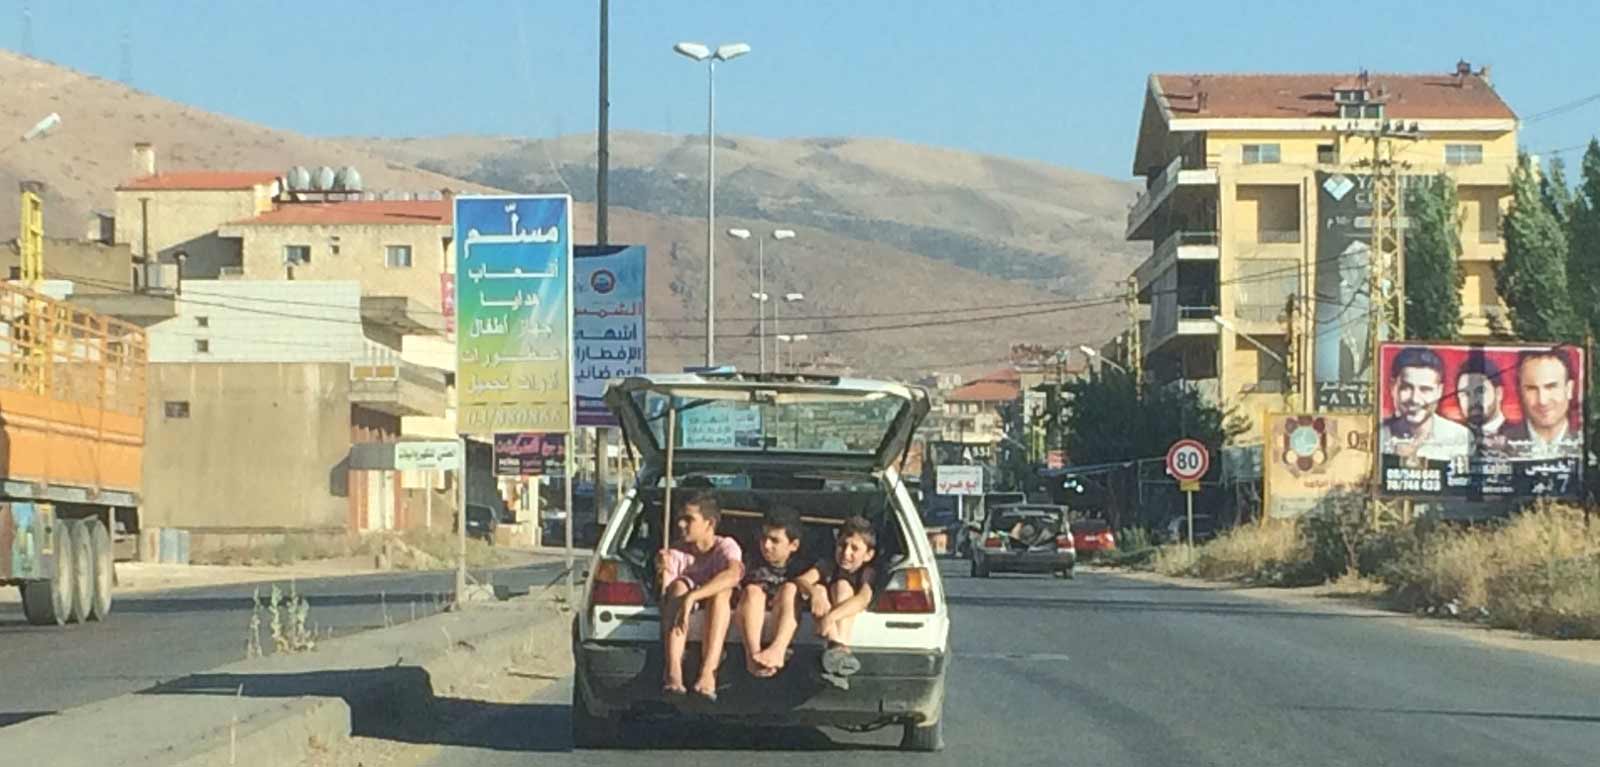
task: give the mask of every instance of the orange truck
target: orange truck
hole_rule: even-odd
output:
[[[0,283],[0,586],[19,586],[26,620],[39,626],[102,619],[111,611],[114,556],[121,545],[137,541],[146,391],[146,337],[138,326],[96,314],[16,285]]]

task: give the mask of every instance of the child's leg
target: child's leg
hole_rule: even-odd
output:
[[[776,612],[775,619],[776,628],[772,643],[755,658],[756,663],[771,669],[780,669],[785,665],[787,652],[798,628],[797,607],[798,586],[790,582],[782,584],[775,599],[774,608]]]
[[[716,688],[716,674],[732,616],[731,604],[732,590],[730,589],[715,595],[707,600],[706,632],[703,638],[703,653],[700,676],[694,687],[694,691],[708,696],[714,696]]]
[[[688,591],[688,585],[679,580],[670,586],[660,606],[661,616],[662,641],[664,650],[663,687],[666,692],[684,692],[682,664],[687,638],[687,632],[677,628],[674,624],[681,603]]]
[[[765,616],[766,594],[760,585],[747,585],[742,590],[739,610],[740,626],[743,637],[747,670],[754,675],[759,673],[761,669],[756,660],[757,655],[761,652],[761,637]]]
[[[848,645],[855,616],[836,622],[834,631],[826,638],[841,645]],[[830,590],[834,605],[839,605],[853,596],[855,592],[850,583],[840,580],[831,585]]]

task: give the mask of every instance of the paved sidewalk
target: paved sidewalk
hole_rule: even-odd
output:
[[[426,710],[440,691],[507,667],[518,654],[565,652],[566,648],[535,647],[535,635],[545,644],[566,633],[547,631],[547,625],[571,621],[547,595],[516,600],[473,604],[463,612],[442,614],[394,627],[324,642],[310,652],[253,659],[192,675],[146,690],[38,718],[0,730],[0,750],[7,764],[71,767],[118,765],[291,765],[350,736],[352,731],[369,735],[404,731],[410,718]]]

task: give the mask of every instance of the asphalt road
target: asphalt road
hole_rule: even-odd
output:
[[[1593,765],[1600,756],[1600,669],[1405,626],[1402,618],[1356,616],[1315,606],[1296,607],[1240,596],[1083,572],[1074,582],[1023,576],[970,580],[960,568],[946,571],[953,607],[955,652],[946,707],[948,750],[931,756],[893,753],[898,731],[853,736],[829,730],[710,730],[694,727],[653,734],[633,750],[572,753],[568,731],[569,680],[522,704],[470,706],[477,723],[413,741],[440,745],[429,764],[480,767],[528,764],[532,755],[546,765],[822,764],[834,765],[937,764],[964,765],[1254,765],[1441,765]]]
[[[177,589],[118,596],[108,621],[56,628],[27,626],[18,604],[0,604],[0,727],[70,707],[135,691],[244,658],[255,589],[262,588],[264,602],[271,583]],[[315,579],[296,582],[295,589],[311,603],[308,619],[317,629],[338,636],[402,622],[436,612],[454,589],[454,571],[430,571]],[[515,589],[542,588],[561,572],[561,563],[543,563],[474,574],[486,581]],[[270,650],[271,638],[264,629],[261,640]]]

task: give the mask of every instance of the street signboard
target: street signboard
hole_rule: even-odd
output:
[[[936,466],[935,485],[935,493],[939,495],[972,496],[981,496],[984,491],[983,466],[951,465]]]
[[[394,444],[394,469],[401,471],[442,470],[458,470],[461,465],[461,457],[460,442],[453,440],[441,440],[437,441],[421,441],[399,442]]]
[[[529,196],[460,196],[455,198],[456,298],[458,432],[485,436],[498,432],[568,433],[573,427],[571,262],[571,197],[566,195],[533,195]]]
[[[1194,439],[1180,439],[1169,448],[1166,459],[1167,473],[1179,480],[1198,480],[1206,474],[1210,467],[1209,452],[1203,444]]]
[[[559,477],[565,475],[566,445],[566,435],[533,433],[494,434],[494,451],[495,473],[499,476],[529,477],[534,476]]]
[[[642,246],[582,246],[575,249],[573,290],[574,310],[574,380],[577,426],[617,426],[618,422],[602,401],[608,380],[642,374],[646,371],[646,249]]]

